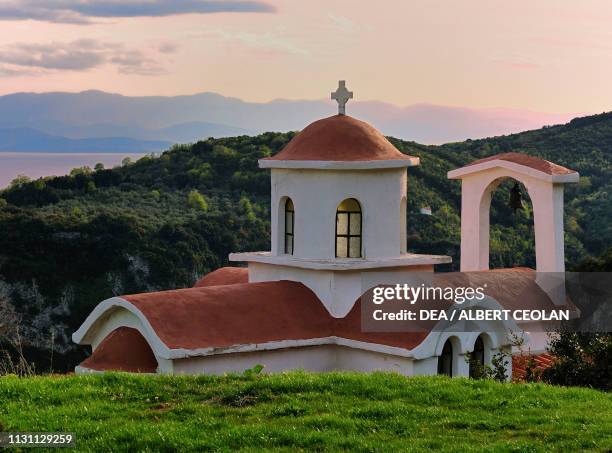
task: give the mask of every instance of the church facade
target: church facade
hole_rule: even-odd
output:
[[[401,280],[407,273],[428,273],[447,286],[457,284],[451,273],[437,274],[434,266],[452,261],[446,256],[407,253],[406,222],[411,168],[420,164],[419,159],[402,153],[372,126],[345,114],[345,104],[352,96],[343,83],[332,96],[339,104],[339,114],[311,123],[275,156],[258,161],[260,168],[271,169],[271,246],[269,251],[230,254],[229,260],[245,267],[223,267],[203,277],[194,288],[115,297],[100,303],[73,336],[75,343],[92,346],[92,355],[76,368],[78,373],[118,370],[135,372],[184,374],[241,372],[261,363],[267,373],[300,368],[315,371],[346,370],[370,371],[383,370],[409,375],[442,373],[459,376],[470,374],[466,354],[478,354],[482,363],[489,363],[494,353],[511,350],[511,333],[530,329],[494,320],[470,326],[463,332],[440,329],[394,332],[369,332],[362,330],[361,301],[363,292],[373,286]],[[449,172],[449,177],[462,181],[461,271],[488,271],[488,215],[492,192],[503,179],[512,177],[526,186],[534,206],[537,271],[563,272],[563,184],[577,181],[578,173],[543,160],[519,153],[504,153]],[[553,306],[565,304],[564,294],[556,294],[531,270],[517,269],[506,272],[478,272],[480,281],[498,290],[482,304],[500,307],[520,307],[527,303],[519,294],[528,294],[540,304]],[[532,334],[532,351],[543,350],[545,340]]]

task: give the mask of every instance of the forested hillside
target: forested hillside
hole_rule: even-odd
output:
[[[257,160],[278,152],[294,134],[268,133],[257,136],[204,140],[192,145],[177,146],[158,157],[146,157],[113,169],[76,169],[68,176],[35,180],[18,179],[0,194],[0,309],[20,316],[25,342],[37,356],[39,368],[45,370],[49,348],[55,351],[55,368],[72,367],[85,353],[71,344],[70,335],[98,302],[114,295],[191,286],[199,276],[227,263],[228,252],[269,249],[269,173],[257,168]],[[400,151],[421,157],[421,167],[409,169],[408,249],[416,252],[450,254],[458,265],[460,182],[447,180],[446,171],[482,157],[511,150],[525,151],[580,171],[581,183],[566,188],[566,254],[568,270],[588,258],[601,255],[612,240],[611,162],[612,150],[612,113],[572,120],[569,124],[501,137],[431,147],[391,138]],[[507,207],[509,185],[503,185],[495,193],[492,211],[491,265],[495,266],[534,265],[533,230],[530,206],[515,214]],[[419,207],[432,206],[433,216],[418,215]]]

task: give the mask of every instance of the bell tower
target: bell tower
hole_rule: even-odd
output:
[[[462,183],[461,218],[461,271],[477,271],[489,269],[489,223],[491,199],[492,193],[503,180],[511,178],[522,183],[526,188],[533,204],[536,254],[536,267],[538,272],[565,272],[563,214],[563,184],[579,182],[579,174],[573,170],[561,166],[548,161],[520,153],[513,152],[500,154],[476,161],[466,166],[448,172],[449,179],[460,179]]]

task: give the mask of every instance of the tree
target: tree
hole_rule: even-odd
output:
[[[97,171],[101,171],[105,169],[104,164],[102,163],[96,163],[94,167],[94,169],[97,173]]]
[[[133,162],[133,160],[129,157],[125,157],[122,161],[121,163],[123,167],[125,167],[130,166]]]
[[[84,167],[73,168],[70,173],[70,176],[84,175],[88,175],[92,173],[92,169],[88,166],[82,166]]]
[[[31,178],[27,175],[19,174],[10,183],[8,187],[12,189],[19,188],[31,182]]]
[[[208,210],[208,203],[205,197],[195,189],[190,191],[187,198],[189,206],[193,209],[197,210],[204,211],[204,212]]]
[[[562,331],[552,335],[548,350],[555,358],[553,365],[543,371],[542,377],[544,381],[554,384],[573,386],[583,386],[596,388],[608,391],[612,389],[612,333],[581,333],[566,331]]]

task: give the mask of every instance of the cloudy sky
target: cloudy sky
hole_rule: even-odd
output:
[[[252,101],[266,101],[274,99],[319,99],[328,97],[337,80],[345,77],[358,100],[380,100],[403,106],[421,102],[472,107],[507,107],[549,112],[598,112],[612,108],[612,2],[605,0],[455,0],[379,0],[375,2],[351,0],[263,0],[259,1],[155,0],[0,0],[0,94],[22,91],[76,91],[95,89],[131,95],[172,95],[211,91]]]

